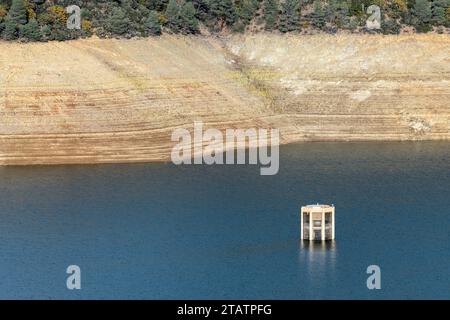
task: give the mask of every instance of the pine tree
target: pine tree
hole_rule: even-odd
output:
[[[258,8],[258,1],[256,0],[245,0],[241,1],[241,6],[239,11],[239,15],[240,19],[245,26],[248,25],[253,18]]]
[[[278,0],[264,0],[264,9],[265,29],[268,30],[274,30],[276,26],[278,17],[279,5],[279,4]]]
[[[215,19],[219,21],[219,26],[221,30],[225,25],[231,25],[235,23],[237,16],[236,12],[235,7],[232,0],[210,0],[209,4],[210,6],[211,19]]]
[[[120,8],[115,8],[112,12],[112,14],[109,19],[109,29],[113,34],[122,35],[126,33],[127,32],[130,21],[126,14],[124,10]]]
[[[195,18],[196,12],[196,11],[192,2],[185,2],[181,8],[181,12],[180,14],[182,26],[184,33],[194,33],[198,32],[198,21],[196,17]]]
[[[13,0],[12,2],[4,23],[5,29],[3,33],[5,39],[10,40],[17,39],[18,35],[19,28],[27,23],[27,12],[24,0]]]
[[[430,30],[431,28],[430,23],[432,15],[431,6],[429,1],[425,0],[416,0],[415,4],[414,9],[415,22],[414,23],[418,32],[426,32]]]
[[[416,2],[414,8],[414,12],[415,16],[419,19],[421,23],[429,23],[431,19],[432,14],[430,1],[424,0],[416,0]]]
[[[431,9],[432,13],[431,22],[436,25],[445,25],[446,21],[446,10],[449,6],[450,5],[450,1],[446,0],[433,0],[431,4]]]
[[[288,32],[298,30],[299,28],[300,13],[299,4],[298,0],[286,0],[282,5],[282,11],[280,17],[279,30],[282,32]]]
[[[51,27],[48,25],[44,25],[46,26],[43,26],[41,30],[42,38],[44,40],[49,40],[51,37]]]
[[[348,3],[345,1],[339,1],[337,4],[337,11],[335,23],[336,23],[337,27],[344,27],[348,25],[349,19],[349,10]]]
[[[320,1],[316,0],[314,3],[314,7],[312,15],[312,25],[317,28],[322,29],[325,25],[325,13],[321,4]]]
[[[349,9],[351,16],[359,16],[364,13],[362,5],[364,3],[360,0],[350,0],[349,3]],[[317,1],[318,0],[314,1],[317,2]]]
[[[406,0],[408,10],[409,9],[410,9],[414,8],[416,0]]]
[[[13,0],[10,8],[8,14],[8,19],[14,23],[15,22],[17,29],[19,25],[25,25],[27,22],[27,11],[24,0]]]
[[[3,32],[3,36],[5,40],[12,40],[17,39],[18,35],[18,31],[16,23],[7,18],[4,24],[5,28]]]
[[[156,11],[150,11],[149,15],[145,21],[144,25],[145,33],[148,35],[160,35],[161,33],[161,27],[159,19],[159,17]]]
[[[349,13],[349,2],[341,0],[329,0],[324,10],[325,14],[325,21],[332,23],[338,28],[347,28],[350,20]]]
[[[37,19],[31,19],[28,23],[20,28],[20,37],[22,37],[32,41],[37,41],[41,40],[42,35],[37,21],[35,20]]]
[[[181,26],[180,13],[180,8],[176,0],[169,0],[165,13],[165,16],[167,20],[166,24],[173,32],[177,32],[179,31]]]

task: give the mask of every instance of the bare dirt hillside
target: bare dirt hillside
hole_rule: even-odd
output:
[[[385,140],[450,139],[450,37],[446,35],[378,36],[285,36],[260,34],[253,36],[236,36],[227,38],[179,37],[168,36],[138,40],[102,40],[96,39],[30,44],[0,42],[0,164],[43,164],[153,161],[168,161],[173,143],[170,138],[174,127],[191,128],[197,119],[209,126],[219,128],[275,127],[280,129],[283,143],[306,140]]]

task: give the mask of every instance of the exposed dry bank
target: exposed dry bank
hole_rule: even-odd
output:
[[[172,145],[171,134],[175,127],[191,128],[197,119],[209,126],[222,129],[228,128],[273,127],[280,129],[282,143],[306,140],[383,140],[450,139],[450,37],[446,35],[376,36],[286,36],[258,34],[254,36],[236,36],[225,39],[169,36],[138,40],[100,40],[96,39],[32,44],[0,43],[0,164],[31,164],[160,161],[169,160]]]

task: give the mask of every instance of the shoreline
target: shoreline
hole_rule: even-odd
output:
[[[96,166],[111,165],[154,164],[161,164],[165,165],[169,164],[173,164],[171,160],[169,159],[149,160],[130,160],[126,161],[92,162],[70,162],[38,163],[26,163],[22,164],[18,163],[12,164],[0,164],[0,169],[13,168],[40,167],[44,168],[49,167],[72,166]],[[333,145],[345,144],[346,146],[354,144],[355,145],[365,144],[380,145],[395,145],[400,144],[404,145],[407,144],[414,146],[438,143],[444,143],[449,140],[362,140],[340,141],[314,141],[298,141],[285,143],[279,145],[280,148],[287,147],[294,147],[306,144],[327,144],[328,146]],[[202,165],[213,166],[224,166],[229,164],[208,164],[202,163]],[[194,166],[194,164],[182,164],[177,166]],[[225,155],[225,151],[223,151],[224,157]],[[233,149],[238,151],[238,148]],[[248,147],[244,149],[247,151]]]

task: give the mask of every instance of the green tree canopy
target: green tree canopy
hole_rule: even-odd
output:
[[[166,25],[173,31],[176,32],[180,30],[181,23],[180,12],[180,8],[176,0],[169,0],[165,13],[165,18],[166,16],[167,21]]]
[[[279,28],[281,32],[287,32],[294,31],[299,29],[300,13],[299,0],[286,0],[282,5],[282,9],[281,13],[280,18]]]
[[[268,30],[273,30],[276,28],[278,16],[279,6],[279,1],[277,0],[264,0],[264,11],[265,29]]]
[[[27,22],[27,11],[24,0],[13,0],[10,8],[8,14],[7,18],[18,26],[19,25],[25,25]]]
[[[158,13],[155,11],[150,11],[149,15],[145,21],[144,26],[145,31],[147,35],[160,35],[161,33],[161,25],[159,19]]]
[[[125,34],[127,31],[130,21],[125,12],[122,8],[114,8],[111,15],[109,19],[109,27],[110,31],[116,34],[121,35]]]
[[[236,9],[232,0],[210,0],[209,2],[211,17],[211,19],[217,19],[219,22],[220,28],[223,28],[224,25],[232,25],[236,20],[237,16]]]
[[[41,40],[42,36],[40,29],[40,28],[36,19],[31,19],[27,24],[22,26],[19,31],[21,37],[25,38],[32,41],[37,41]]]
[[[207,28],[212,32],[221,32],[226,29],[231,32],[255,32],[264,28],[269,31],[289,32],[298,30],[309,23],[310,27],[333,33],[340,29],[348,29],[360,32],[368,32],[361,28],[368,17],[367,8],[372,4],[380,6],[382,10],[382,28],[384,33],[397,33],[407,26],[414,26],[418,32],[426,32],[434,28],[439,32],[448,34],[450,25],[450,0],[262,0],[46,0],[0,0],[0,37],[9,40],[21,38],[33,40],[41,34],[43,40],[63,40],[89,36],[95,34],[101,37],[121,36],[132,37],[155,35],[168,30],[174,33],[196,33]],[[78,5],[81,9],[82,29],[69,30],[66,26],[67,14],[64,7],[71,4]],[[37,30],[32,32],[32,27],[36,27],[37,21]]]
[[[182,28],[185,33],[194,33],[198,32],[198,21],[195,15],[196,15],[196,11],[192,2],[185,2],[182,6],[181,8],[180,15],[181,20]]]
[[[320,1],[315,0],[317,1],[314,2],[313,12],[311,17],[312,21],[311,21],[314,27],[321,29],[324,27],[326,22],[325,17],[325,12]]]
[[[421,32],[425,32],[431,29],[430,23],[431,21],[432,14],[431,5],[429,1],[425,0],[416,0],[414,8],[414,13],[415,19],[414,21],[417,31]]]

